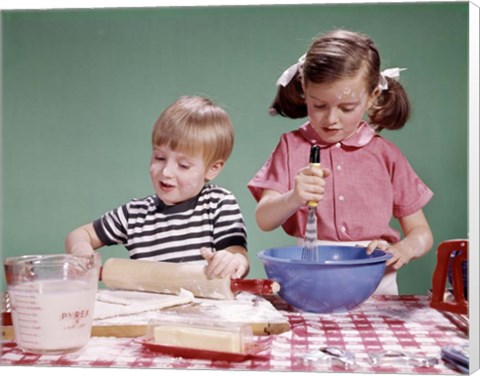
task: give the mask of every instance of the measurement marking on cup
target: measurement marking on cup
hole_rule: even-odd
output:
[[[16,300],[16,304],[19,305],[21,304],[26,305],[34,305],[36,304],[36,300],[24,299],[17,297]]]
[[[57,350],[64,348],[74,348],[86,342],[90,336],[93,306],[95,299],[96,285],[89,286],[87,283],[75,281],[52,280],[36,282],[37,286],[31,286],[28,294],[21,292],[27,288],[11,289],[12,294],[12,317],[18,328],[18,342],[28,349]],[[61,336],[52,335],[56,332],[65,334]],[[19,289],[21,293],[16,294]]]
[[[29,320],[18,317],[18,322],[23,324],[24,323],[37,323],[37,320],[33,319]]]
[[[35,333],[31,332],[22,331],[21,330],[20,335],[22,339],[22,340],[29,341],[29,339],[28,337],[32,337],[32,339],[30,339],[30,341],[34,342],[34,339],[38,337]]]
[[[21,349],[36,354],[60,354],[73,351],[82,347],[87,343],[91,335],[92,315],[97,287],[100,262],[100,257],[88,258],[86,266],[84,258],[61,254],[57,255],[24,256],[16,258],[10,258],[5,261],[6,274],[11,277],[7,283],[9,302],[9,308],[11,312],[17,346]],[[67,276],[64,271],[69,271]]]
[[[35,345],[37,344],[37,341],[29,340],[31,341],[27,340],[24,340],[25,345],[26,344]]]

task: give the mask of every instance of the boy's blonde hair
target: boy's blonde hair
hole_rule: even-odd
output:
[[[234,132],[232,124],[227,112],[207,98],[198,96],[182,96],[175,102],[165,109],[154,124],[152,135],[152,147],[165,145],[173,150],[192,155],[201,154],[207,168],[219,160],[227,161],[233,148],[234,138]]]

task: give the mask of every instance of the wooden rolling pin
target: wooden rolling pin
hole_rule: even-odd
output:
[[[236,292],[245,291],[260,295],[270,295],[275,294],[280,290],[280,286],[277,282],[266,279],[242,279],[218,278],[208,279],[204,271],[205,265],[200,264],[178,263],[135,260],[118,258],[110,258],[103,265],[100,278],[107,288],[173,294],[178,294],[181,288],[190,291],[197,297],[225,300],[234,299]]]

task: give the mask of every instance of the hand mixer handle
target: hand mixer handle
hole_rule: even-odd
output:
[[[319,165],[320,163],[320,147],[317,145],[315,144],[311,146],[310,152],[310,156],[309,161],[310,165]]]
[[[320,148],[318,145],[314,144],[313,146],[312,144],[310,151],[309,162],[310,166],[316,167],[319,168],[320,166]],[[315,201],[310,201],[306,204],[310,207],[316,207],[318,203]]]

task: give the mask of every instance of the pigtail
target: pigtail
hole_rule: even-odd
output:
[[[277,81],[277,94],[269,110],[270,115],[279,115],[294,119],[308,117],[302,85],[302,80],[306,85],[311,82],[317,84],[332,82],[339,79],[356,77],[360,72],[364,73],[368,91],[372,94],[377,88],[381,90],[374,104],[368,111],[369,122],[378,132],[384,129],[394,130],[402,128],[408,120],[410,113],[410,103],[406,92],[402,86],[395,78],[399,77],[400,68],[392,68],[380,73],[380,56],[378,50],[371,39],[365,35],[344,30],[337,30],[317,38],[312,44],[305,55],[300,58],[297,63],[288,68]]]
[[[396,130],[400,129],[404,126],[408,119],[410,114],[410,103],[406,92],[402,85],[396,80],[389,77],[386,77],[388,84],[388,89],[381,91],[374,105],[370,109],[368,113],[371,125],[379,132],[383,129]]]
[[[300,75],[297,71],[291,80],[285,87],[280,85],[277,86],[277,93],[269,109],[269,114],[273,116],[278,115],[294,119],[306,117],[307,115],[307,108],[304,99],[304,95]]]

